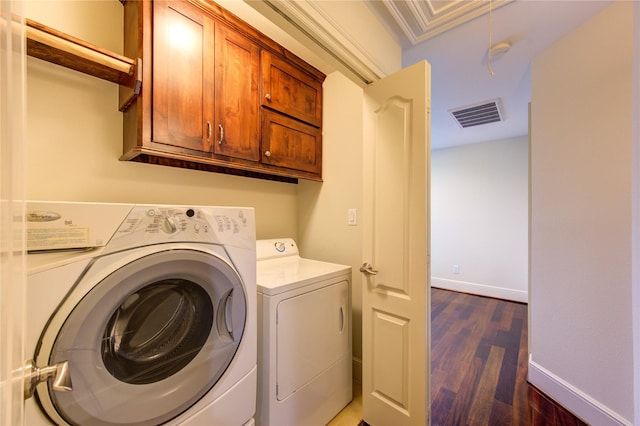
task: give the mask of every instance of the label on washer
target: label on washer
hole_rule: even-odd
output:
[[[27,237],[27,246],[31,250],[44,250],[54,248],[74,248],[85,247],[89,245],[89,228],[83,227],[60,227],[48,228],[28,228],[26,233]]]

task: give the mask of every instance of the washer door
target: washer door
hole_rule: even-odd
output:
[[[62,420],[70,424],[113,425],[161,424],[183,413],[213,388],[232,361],[242,338],[246,317],[246,301],[240,276],[228,263],[210,253],[186,249],[176,249],[150,254],[127,263],[98,282],[78,303],[60,328],[49,326],[43,335],[42,341],[53,341],[50,349],[43,346],[39,355],[46,355],[51,365],[68,360],[73,390],[69,392],[55,391],[48,386],[38,387],[38,396],[48,414],[55,420]],[[108,257],[96,261],[108,265]]]

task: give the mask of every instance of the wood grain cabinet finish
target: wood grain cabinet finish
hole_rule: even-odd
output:
[[[263,139],[263,163],[290,169],[296,169],[320,176],[322,167],[321,129],[307,124],[283,114],[268,110],[263,110],[263,117],[262,131]]]
[[[124,149],[121,159],[294,182],[299,178],[321,180],[322,161],[322,92],[323,74],[247,24],[209,0],[136,1],[128,0],[124,3],[124,55],[142,59],[142,85],[140,94],[124,113]]]
[[[221,24],[216,27],[216,72],[215,76],[216,110],[216,141],[213,146],[215,154],[253,161],[260,161],[260,134],[259,97],[258,86],[259,82],[260,50],[256,44],[247,38]]]
[[[213,151],[212,128],[214,117],[214,55],[210,54],[214,47],[214,21],[197,8],[187,3],[171,1],[155,1],[153,7],[153,20],[154,32],[153,36],[152,79],[152,132],[150,140],[157,144],[165,145],[175,152],[184,152],[192,155],[207,157]]]
[[[261,56],[262,78],[262,105],[276,110],[317,127],[321,127],[322,121],[322,80],[306,73],[290,63],[274,55],[267,51],[263,51]]]
[[[320,177],[322,170],[322,88],[323,76],[315,76],[301,70],[294,65],[267,51],[262,51],[261,60],[261,90],[263,162],[280,167],[304,171]]]

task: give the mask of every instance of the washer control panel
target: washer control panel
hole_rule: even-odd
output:
[[[202,211],[193,208],[159,207],[140,207],[132,210],[118,230],[116,234],[125,234],[136,232],[151,235],[159,233],[170,235],[181,233],[208,233],[210,230],[208,219]]]
[[[191,207],[169,206],[136,206],[129,213],[118,229],[107,248],[116,248],[121,245],[132,245],[132,241],[136,241],[135,245],[142,245],[173,241],[225,243],[232,239],[236,241],[245,241],[249,242],[255,239],[255,226],[253,218],[253,209],[249,208],[223,207]]]
[[[123,221],[133,206],[128,204],[81,203],[69,202],[27,201],[26,206],[26,226],[27,248],[29,252],[42,251],[86,249],[97,248],[105,246],[113,235],[114,231]]]
[[[255,214],[253,208],[241,207],[147,205],[28,201],[27,206],[27,247],[29,251],[42,251],[97,248],[104,247],[108,251],[168,242],[195,242],[228,244],[255,249]]]

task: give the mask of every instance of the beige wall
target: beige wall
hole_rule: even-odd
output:
[[[632,293],[631,269],[632,143],[632,112],[633,2],[618,1],[614,3],[594,18],[535,58],[532,68],[531,151],[532,176],[531,243],[531,359],[528,378],[536,385],[592,424],[632,424],[634,415]]]
[[[433,151],[431,159],[431,212],[432,286],[458,291],[524,302],[528,300],[528,136],[517,138],[480,143]],[[453,273],[453,265],[459,266],[459,273]]]

